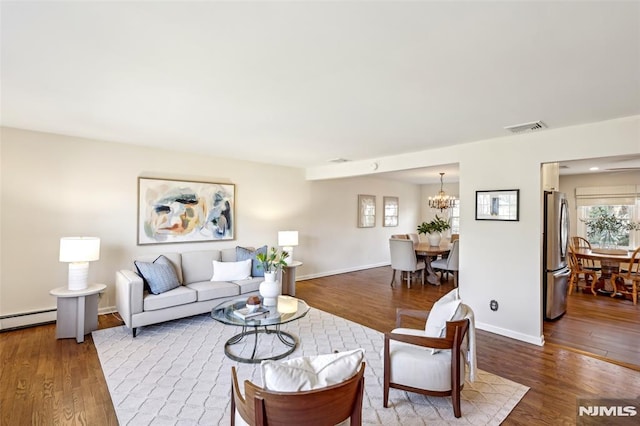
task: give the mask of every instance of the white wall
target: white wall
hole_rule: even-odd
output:
[[[316,276],[389,263],[387,238],[396,228],[382,228],[380,217],[375,228],[361,229],[356,227],[357,193],[376,194],[381,212],[383,194],[400,196],[400,227],[411,228],[417,219],[419,192],[418,186],[372,178],[351,178],[309,183],[300,169],[225,159],[7,128],[0,128],[0,254],[0,316],[55,308],[55,298],[49,295],[49,290],[67,284],[67,264],[58,262],[59,238],[65,236],[96,236],[101,238],[101,259],[90,264],[90,281],[106,283],[108,288],[99,305],[104,312],[114,305],[114,273],[118,269],[131,266],[131,259],[137,254],[233,247],[237,245],[276,245],[278,230],[298,229],[301,242],[293,254],[305,264],[297,270],[298,276]],[[136,246],[137,180],[138,176],[232,183],[236,185],[236,240],[223,242]],[[0,328],[15,326],[14,322],[2,320]]]
[[[461,234],[460,251],[460,291],[463,298],[475,311],[476,325],[480,328],[525,341],[539,344],[543,343],[542,322],[541,252],[542,242],[542,189],[541,163],[640,153],[640,116],[602,122],[494,139],[380,159],[377,159],[379,172],[455,163],[459,163],[460,171]],[[475,221],[475,190],[520,189],[520,221],[514,222]],[[307,178],[322,179],[371,173],[367,161],[307,169]],[[489,309],[490,299],[496,299],[500,306],[496,313]]]

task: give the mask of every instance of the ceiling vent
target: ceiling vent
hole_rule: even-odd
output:
[[[543,129],[547,127],[542,121],[536,121],[534,122],[526,123],[509,126],[504,127],[504,129],[512,132],[513,133],[519,133],[535,131]]]
[[[336,163],[344,163],[349,161],[348,159],[342,158],[337,158],[329,160],[329,162]]]

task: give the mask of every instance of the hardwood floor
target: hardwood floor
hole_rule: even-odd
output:
[[[543,425],[576,424],[576,403],[578,397],[636,398],[640,393],[640,378],[638,353],[638,308],[628,302],[584,295],[571,295],[568,314],[561,321],[545,324],[546,346],[540,347],[477,330],[477,352],[479,368],[523,384],[531,388],[505,421],[505,425]],[[0,334],[0,421],[2,426],[54,424],[115,425],[117,421],[92,339],[89,335],[84,344],[77,344],[74,339],[55,340],[55,325],[45,325]],[[399,307],[429,309],[436,300],[452,288],[451,283],[436,287],[415,282],[409,290],[403,285],[389,286],[391,268],[385,267],[297,282],[297,297],[304,299],[312,306],[381,331],[393,329],[395,322],[395,309]],[[99,320],[100,329],[121,324],[113,315],[104,315]],[[607,356],[618,357],[620,363],[637,364],[629,368],[599,359]],[[596,352],[596,357],[581,353],[588,350]],[[568,349],[567,344],[575,345],[578,349]],[[415,327],[424,326],[416,322]]]

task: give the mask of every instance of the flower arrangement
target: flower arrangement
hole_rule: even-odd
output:
[[[282,267],[287,265],[286,259],[289,255],[289,253],[285,251],[278,253],[275,247],[272,247],[270,252],[266,253],[259,253],[255,256],[259,263],[258,267],[262,268],[266,272],[275,272],[279,271]]]
[[[420,224],[417,228],[418,234],[429,234],[433,232],[442,232],[451,228],[449,222],[441,218],[437,214],[432,221],[428,222],[424,222]]]

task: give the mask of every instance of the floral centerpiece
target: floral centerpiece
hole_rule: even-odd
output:
[[[428,222],[424,222],[417,226],[417,230],[419,234],[429,234],[429,241],[430,245],[435,246],[439,246],[441,238],[441,233],[451,228],[448,221],[443,219],[436,215],[434,219]]]
[[[281,287],[280,283],[276,278],[277,272],[287,265],[286,260],[290,253],[284,251],[279,254],[273,246],[268,253],[259,253],[256,255],[256,259],[259,263],[259,267],[263,269],[265,273],[265,280],[260,284],[259,289],[260,293],[263,298],[263,306],[275,306],[277,297],[281,292]]]
[[[278,253],[275,247],[272,247],[268,253],[259,253],[255,256],[259,263],[258,267],[263,269],[267,273],[275,273],[279,271],[282,267],[287,265],[286,260],[289,254],[285,251]]]

